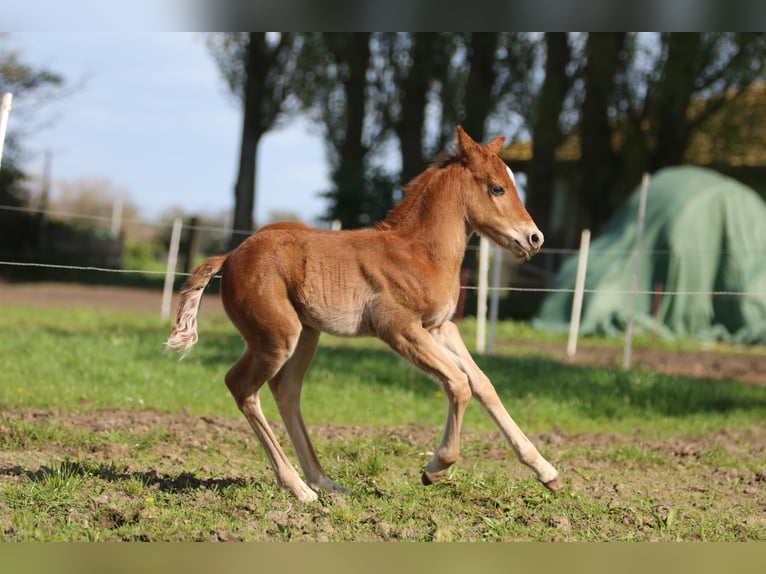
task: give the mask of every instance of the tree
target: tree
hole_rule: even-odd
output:
[[[578,228],[590,228],[596,230],[613,212],[616,206],[612,204],[610,196],[615,175],[617,160],[612,144],[614,124],[612,118],[615,107],[616,77],[625,60],[624,49],[626,32],[611,33],[589,33],[585,49],[586,62],[583,74],[585,96],[581,107],[579,127],[581,155],[579,165],[577,213]]]
[[[572,57],[566,33],[545,33],[546,56],[544,68],[545,74],[543,83],[537,95],[532,122],[532,158],[530,164],[526,194],[526,207],[545,232],[548,243],[554,245],[562,245],[565,238],[560,227],[556,226],[552,218],[554,197],[554,175],[556,171],[555,151],[563,138],[560,120],[566,96],[573,80],[566,71]]]
[[[333,187],[324,194],[331,202],[323,219],[330,221],[339,220],[343,228],[354,228],[367,226],[383,218],[392,205],[395,186],[394,178],[374,159],[374,153],[384,144],[386,128],[382,119],[380,85],[381,63],[373,35],[367,32],[357,33],[335,33],[311,34],[306,36],[300,61],[302,105],[322,131],[327,147]]]
[[[339,220],[345,229],[363,226],[377,219],[366,205],[365,180],[368,148],[364,140],[364,129],[367,112],[367,75],[370,62],[370,33],[355,33],[347,35],[329,33],[323,35],[323,42],[334,62],[341,93],[331,92],[327,95],[336,98],[335,105],[344,112],[338,114],[333,147],[335,152],[331,177],[335,187],[328,195],[333,201],[328,216],[334,220]],[[329,102],[325,106],[326,113],[324,117],[326,126],[330,128],[336,119]]]
[[[546,34],[547,59],[545,66],[545,78],[537,95],[538,108],[532,124],[533,156],[529,169],[530,194],[528,206],[547,234],[547,245],[554,247],[574,247],[579,229],[587,227],[598,233],[639,182],[642,174],[684,162],[693,135],[724,105],[730,106],[746,93],[748,86],[764,80],[763,63],[766,59],[766,35],[747,33],[591,33],[586,35],[569,34],[567,50],[561,37]],[[570,205],[576,208],[567,212],[569,220],[552,225],[553,176],[567,178]],[[575,149],[580,153],[568,173],[555,172],[560,165],[553,159],[557,147],[565,143],[570,151]]]
[[[467,40],[466,66],[468,71],[463,92],[462,117],[458,120],[475,141],[484,141],[485,135],[486,121],[494,106],[493,98],[497,72],[495,65],[499,33],[494,32],[484,33],[473,32]]]
[[[339,219],[344,227],[365,226],[384,217],[398,195],[397,188],[423,170],[429,160],[452,141],[456,124],[462,124],[477,139],[483,139],[491,119],[507,119],[510,109],[520,118],[529,113],[530,104],[524,86],[533,72],[535,45],[530,35],[487,33],[373,33],[333,34],[305,34],[298,66],[300,85],[296,90],[315,123],[321,127],[328,149],[333,187],[326,195],[331,202],[325,219]],[[393,174],[376,159],[376,153],[384,149],[392,137],[396,140],[401,159],[401,173]],[[522,124],[518,118],[512,131],[517,131]]]
[[[524,33],[444,33],[442,43],[446,52],[442,58],[446,63],[445,69],[441,70],[440,87],[441,129],[450,139],[454,137],[455,125],[460,124],[477,141],[487,140],[487,130],[491,128],[513,137],[519,134],[530,117],[534,91],[537,84],[534,80],[537,42],[535,35]]]
[[[299,39],[295,33],[268,34],[263,32],[212,34],[208,37],[208,46],[231,91],[239,98],[243,111],[241,148],[237,179],[234,192],[235,198],[233,230],[229,247],[234,248],[245,239],[254,225],[255,188],[258,145],[263,135],[271,129],[287,114],[289,101],[294,85],[294,76]]]
[[[26,202],[27,190],[21,185],[26,176],[18,164],[23,155],[22,141],[23,137],[23,130],[18,128],[20,121],[28,120],[35,108],[42,106],[46,96],[62,87],[64,82],[62,76],[44,68],[36,68],[24,61],[21,53],[8,47],[7,42],[9,34],[0,34],[0,95],[10,91],[14,96],[14,113],[7,132],[0,175],[0,205],[19,206]],[[19,114],[26,105],[25,113]]]
[[[427,106],[437,78],[444,66],[441,56],[441,36],[435,33],[388,33],[380,35],[379,46],[386,70],[381,76],[382,84],[379,89],[386,99],[384,110],[385,123],[391,127],[399,143],[401,162],[400,182],[404,184],[421,172],[425,167],[430,158],[437,150],[430,148],[426,142],[426,134]]]
[[[29,192],[25,185],[25,181],[28,177],[20,165],[24,156],[23,141],[25,124],[40,110],[49,95],[60,90],[65,82],[61,76],[47,69],[34,67],[24,61],[20,52],[8,48],[6,42],[8,36],[0,33],[0,94],[10,92],[14,94],[14,110],[9,120],[0,173],[0,206],[20,207],[29,203]],[[22,252],[32,249],[35,245],[39,236],[38,230],[39,219],[36,215],[15,211],[0,210],[0,252],[16,257]]]
[[[738,97],[743,95],[747,86],[764,80],[764,59],[766,55],[766,38],[765,34],[743,33],[668,33],[661,36],[663,50],[661,55],[662,73],[656,81],[649,83],[646,102],[647,118],[651,120],[651,138],[656,144],[650,155],[649,169],[656,170],[666,166],[682,163],[691,135],[708,118],[724,105],[736,105]],[[690,113],[693,102],[697,104],[693,114]],[[727,93],[734,96],[727,100]]]
[[[497,95],[501,90],[495,85],[498,74],[497,65],[497,53],[500,34],[495,32],[485,33],[444,33],[443,47],[444,53],[443,58],[447,65],[441,69],[440,88],[441,135],[440,142],[453,138],[456,124],[460,124],[475,141],[484,141],[487,118],[495,111],[498,102]]]

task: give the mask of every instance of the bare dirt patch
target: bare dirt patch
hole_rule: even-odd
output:
[[[729,352],[701,350],[669,350],[653,348],[633,348],[632,353],[632,364],[634,368],[651,370],[673,375],[687,376],[697,378],[728,379],[759,385],[766,385],[766,352],[757,352],[753,349],[744,348],[740,350],[733,349]],[[616,368],[621,368],[623,361],[623,348],[609,347],[579,344],[575,358],[568,358],[563,346],[554,344],[540,345],[536,344],[534,350],[560,362],[565,363]]]
[[[171,462],[179,462],[173,454],[184,447],[206,450],[224,443],[233,445],[254,443],[255,437],[244,419],[231,419],[212,414],[197,415],[189,412],[169,413],[147,410],[130,410],[115,408],[78,412],[49,409],[0,409],[0,431],[8,431],[2,425],[3,421],[22,421],[37,425],[52,425],[80,433],[108,436],[110,431],[127,430],[137,435],[161,428],[165,437],[152,446],[160,456]],[[696,436],[678,436],[667,439],[645,436],[640,429],[630,435],[614,432],[566,433],[557,429],[547,432],[529,433],[530,439],[548,453],[573,449],[584,452],[619,452],[621,448],[643,451],[646,459],[669,456],[681,462],[699,458],[712,450],[726,460],[747,459],[763,462],[763,467],[751,477],[740,477],[766,486],[766,425],[735,429],[725,428]],[[309,425],[310,435],[321,441],[340,442],[362,438],[395,441],[417,449],[435,446],[440,430],[428,425],[412,423],[407,425],[374,427],[354,425]],[[93,442],[63,448],[53,442],[28,454],[36,459],[54,455],[92,455],[98,459],[123,458],[134,445],[111,441],[106,437],[103,442]],[[463,430],[463,440],[468,445],[481,445],[479,451],[467,454],[487,460],[511,462],[513,455],[498,432],[479,432]],[[286,434],[281,422],[271,421],[277,434]],[[9,463],[7,451],[0,454],[5,463]],[[607,466],[620,468],[611,461]],[[19,451],[9,458],[17,459]],[[584,472],[575,470],[575,477]]]
[[[162,300],[162,291],[153,289],[113,286],[73,284],[67,283],[10,283],[0,281],[0,300],[3,304],[39,306],[44,308],[57,307],[85,308],[122,311],[134,313],[147,313],[156,312],[159,317]],[[218,295],[205,295],[204,302],[206,312],[224,312]],[[173,305],[175,305],[177,294],[174,294]]]

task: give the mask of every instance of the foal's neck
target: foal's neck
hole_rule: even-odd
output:
[[[405,238],[417,242],[422,247],[425,255],[451,272],[458,273],[469,238],[472,232],[466,216],[466,209],[460,189],[460,176],[459,165],[446,168],[433,166],[420,175],[408,185],[406,195],[392,211],[382,226]]]

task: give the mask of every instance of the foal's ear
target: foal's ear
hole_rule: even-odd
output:
[[[458,125],[457,127],[456,144],[458,155],[467,155],[469,154],[478,148],[479,144],[476,142],[464,131],[462,127]],[[490,141],[487,146],[490,152],[494,154],[498,154],[505,140],[505,136],[497,136]]]
[[[488,142],[488,147],[490,151],[494,154],[498,154],[500,151],[505,140],[505,136],[497,136]]]
[[[479,146],[463,129],[459,124],[456,131],[456,140],[457,156],[466,156],[471,154]]]

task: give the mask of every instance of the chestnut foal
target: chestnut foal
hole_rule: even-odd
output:
[[[497,136],[486,145],[475,142],[458,126],[455,153],[439,159],[405,187],[405,196],[376,228],[341,231],[316,230],[298,223],[280,223],[263,227],[230,253],[209,258],[193,272],[181,290],[176,323],[165,346],[187,352],[197,340],[197,315],[203,290],[216,273],[222,272],[221,296],[225,311],[246,342],[246,350],[224,378],[227,386],[264,448],[279,483],[304,502],[316,501],[318,490],[348,492],[328,478],[319,461],[305,427],[300,408],[301,387],[322,331],[342,336],[378,336],[397,353],[440,383],[448,400],[448,416],[441,441],[422,475],[424,485],[439,480],[458,458],[461,423],[467,403],[473,395],[488,412],[522,463],[531,468],[542,483],[553,491],[563,486],[557,472],[522,432],[502,404],[493,385],[472,359],[451,319],[459,296],[459,270],[469,236],[476,231],[509,250],[517,260],[525,260],[539,251],[544,239],[520,200],[512,173],[497,155],[505,138]],[[306,481],[297,474],[260,409],[259,391],[266,381],[269,385],[302,468]]]

